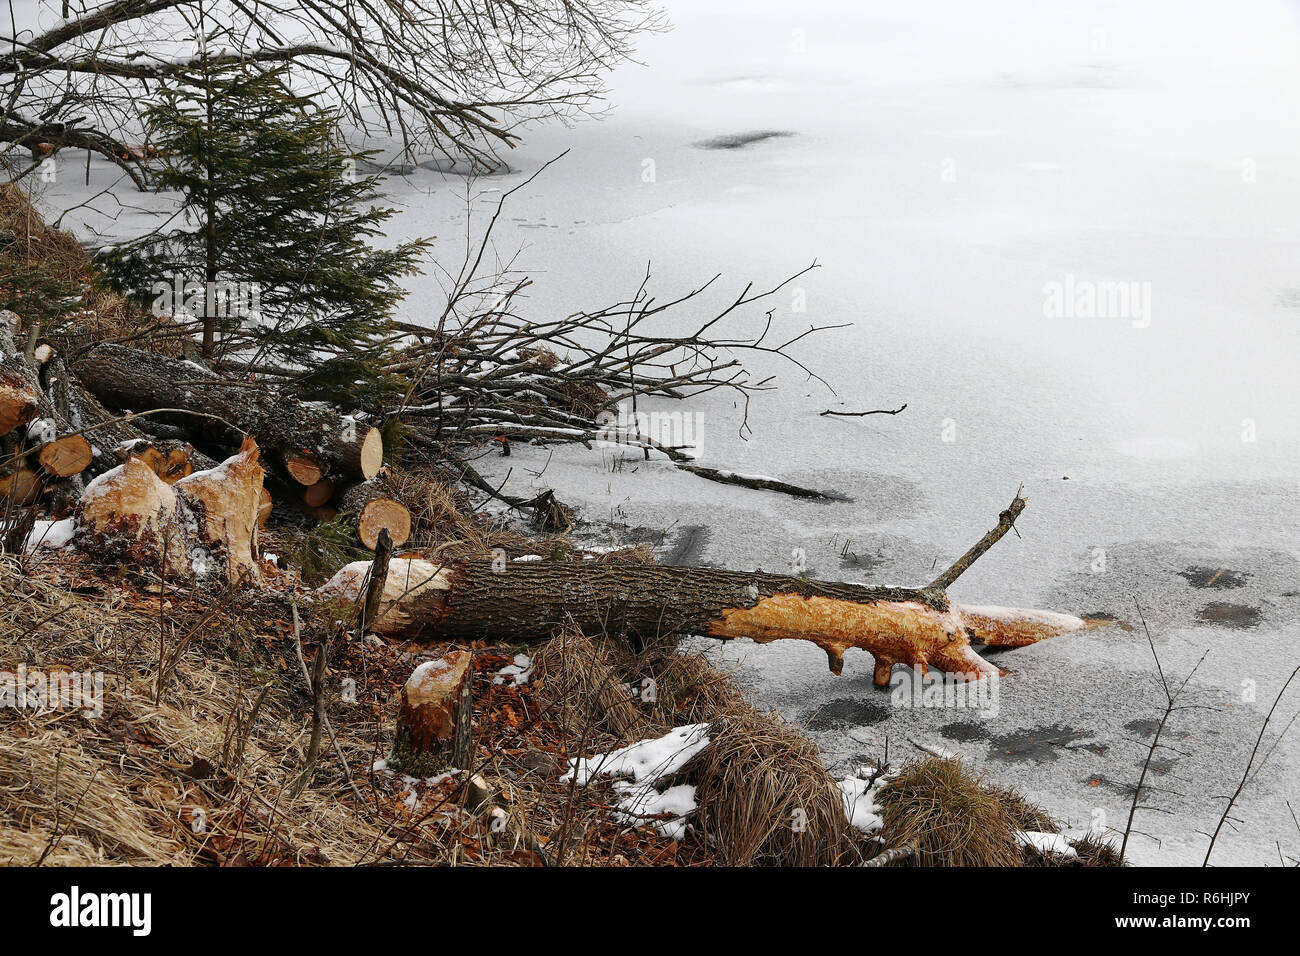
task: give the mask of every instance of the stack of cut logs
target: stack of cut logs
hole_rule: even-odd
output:
[[[301,402],[273,388],[222,379],[198,364],[112,344],[98,345],[67,363],[48,343],[15,341],[16,315],[0,312],[0,516],[37,504],[56,518],[78,513],[79,528],[85,521],[87,492],[94,487],[99,511],[148,502],[161,507],[168,499],[157,486],[191,491],[203,484],[196,476],[256,482],[256,526],[264,526],[275,501],[322,519],[339,518],[353,524],[361,541],[372,550],[385,528],[398,547],[411,537],[411,517],[407,508],[388,494],[380,430],[323,402]],[[255,468],[226,468],[251,450],[246,439],[256,444]],[[199,449],[237,454],[222,464]],[[179,570],[179,555],[164,563]],[[150,531],[148,540],[171,541]]]

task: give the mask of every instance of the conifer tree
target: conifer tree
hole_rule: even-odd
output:
[[[342,145],[337,114],[289,92],[280,71],[202,60],[192,75],[163,89],[150,113],[151,145],[166,163],[156,178],[158,188],[178,192],[181,206],[174,226],[104,254],[106,270],[161,311],[184,309],[201,322],[203,357],[253,369],[289,370],[301,395],[374,405],[387,390],[374,342],[384,332],[402,293],[396,280],[415,271],[428,242],[420,239],[382,250],[369,244],[394,211],[367,204],[376,191],[377,178],[356,175],[357,163],[368,154],[351,152]]]

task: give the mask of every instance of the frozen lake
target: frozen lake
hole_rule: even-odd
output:
[[[838,394],[775,362],[783,387],[754,401],[745,441],[731,396],[700,399],[704,462],[845,492],[853,503],[823,505],[719,486],[614,452],[532,450],[495,463],[519,493],[552,485],[598,520],[665,541],[665,553],[684,562],[782,570],[802,547],[810,576],[919,585],[983,534],[1023,481],[1030,503],[1017,528],[955,585],[957,600],[1112,613],[1135,624],[1140,601],[1166,671],[1180,679],[1208,651],[1186,699],[1212,708],[1181,713],[1156,765],[1150,802],[1172,813],[1140,813],[1131,850],[1140,863],[1199,863],[1227,793],[1233,791],[1272,697],[1300,658],[1300,535],[1295,517],[1300,466],[1300,139],[1297,6],[1269,3],[1204,10],[1177,3],[1134,10],[1087,3],[1068,13],[1037,4],[837,5],[674,3],[675,31],[642,44],[644,66],[617,72],[605,121],[533,133],[509,160],[525,174],[567,147],[571,153],[510,202],[501,249],[520,247],[537,314],[576,310],[630,295],[650,260],[663,298],[724,272],[723,296],[749,280],[772,284],[816,258],[823,266],[796,286],[773,301],[779,332],[851,321],[854,328],[809,339],[798,353]],[[888,735],[891,755],[916,753],[912,740],[961,752],[1075,826],[1122,826],[1162,699],[1143,632],[1112,628],[1004,654],[998,716],[898,708],[872,687],[870,657],[850,654],[838,679],[812,645],[730,645],[724,653],[757,696],[811,727],[834,764],[877,754]],[[1286,805],[1297,784],[1296,741],[1286,738],[1247,792],[1239,831],[1220,836],[1216,862],[1269,863],[1298,844]],[[425,200],[413,201],[407,220],[453,237],[463,225],[439,187],[417,177],[449,219],[430,218]],[[1088,310],[1081,288],[1124,282],[1130,300]],[[714,137],[765,131],[791,133],[732,149],[699,148]],[[818,413],[906,404],[900,416],[835,420]],[[1054,307],[1049,290],[1068,291],[1077,308]]]
[[[919,586],[987,531],[1022,482],[1030,502],[1017,528],[953,587],[957,601],[1109,613],[1136,624],[1135,598],[1144,610],[1166,673],[1179,680],[1206,654],[1185,699],[1208,708],[1178,714],[1154,770],[1153,811],[1139,815],[1131,854],[1140,863],[1197,864],[1280,683],[1300,660],[1300,527],[1295,519],[1300,459],[1300,129],[1300,5],[1293,3],[1075,5],[760,2],[673,1],[674,31],[643,40],[639,65],[615,72],[605,120],[533,130],[508,158],[513,171],[473,182],[471,203],[481,224],[499,195],[565,149],[571,152],[507,205],[496,246],[534,279],[529,308],[549,317],[630,297],[651,262],[654,294],[667,299],[724,272],[716,297],[683,316],[693,320],[750,281],[771,286],[816,259],[822,266],[770,301],[778,339],[815,325],[853,324],[803,341],[796,351],[835,391],[776,360],[755,363],[756,379],[775,371],[782,387],[754,399],[745,438],[734,396],[715,393],[689,406],[702,416],[702,462],[843,492],[852,503],[820,504],[722,486],[614,451],[526,448],[483,464],[518,493],[552,486],[606,538],[662,541],[667,559],[783,571],[803,548],[809,576]],[[911,741],[961,752],[1080,831],[1092,825],[1122,827],[1163,699],[1144,634],[1114,627],[1003,654],[998,714],[898,708],[871,686],[871,658],[851,653],[836,678],[815,646],[732,644],[722,653],[755,695],[811,729],[835,766],[916,752]],[[1251,785],[1215,851],[1216,863],[1274,863],[1300,846],[1286,802],[1297,790],[1297,744],[1286,737]],[[393,235],[438,235],[439,257],[450,264],[463,245],[466,182],[420,167],[388,181],[385,201],[402,209]],[[441,299],[431,275],[414,281],[404,315],[419,322]],[[48,189],[46,204],[67,206],[86,197],[75,176]],[[901,415],[833,419],[819,412],[899,407]],[[699,144],[762,131],[783,133],[724,150]],[[1275,734],[1300,706],[1296,693],[1280,709]],[[129,231],[140,214],[126,211],[112,228]]]

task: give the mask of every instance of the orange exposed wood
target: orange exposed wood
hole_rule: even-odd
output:
[[[304,486],[310,487],[320,482],[324,475],[324,470],[321,464],[306,452],[300,452],[286,457],[284,461],[285,470],[295,481]]]
[[[323,478],[305,490],[303,497],[304,502],[310,507],[317,508],[325,505],[333,497],[334,489],[334,483],[328,478]]]
[[[409,510],[405,506],[390,498],[378,497],[370,500],[363,506],[357,521],[358,536],[363,545],[372,551],[376,548],[380,531],[386,529],[390,532],[394,547],[400,547],[409,540],[411,531],[411,518]]]
[[[56,477],[69,477],[79,474],[89,466],[93,459],[93,450],[88,440],[81,435],[68,435],[49,442],[42,446],[37,456],[40,465],[47,474]]]

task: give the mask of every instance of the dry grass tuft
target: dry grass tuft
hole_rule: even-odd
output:
[[[999,801],[1010,820],[1012,826],[1015,830],[1041,832],[1060,832],[1056,823],[1045,811],[1028,801],[1015,789],[994,785],[984,784],[985,789]]]
[[[698,806],[696,824],[715,849],[719,863],[726,865],[828,866],[857,864],[863,857],[858,833],[848,824],[841,792],[823,764],[818,747],[774,713],[749,711],[719,714],[711,723],[709,746],[680,770],[679,779],[696,784]]]
[[[662,732],[661,725],[641,707],[628,688],[628,682],[619,665],[626,663],[627,651],[616,647],[609,638],[591,638],[570,627],[547,643],[533,656],[534,666],[545,690],[544,697],[550,705],[558,725],[575,738],[593,731],[611,736],[622,742],[632,742],[652,732]]]
[[[1006,792],[984,785],[982,778],[969,772],[959,760],[928,757],[907,763],[881,790],[876,801],[881,810],[886,848],[915,846],[915,863],[927,866],[1023,866],[1023,858],[1014,836],[1025,818],[1024,801],[1010,804],[1004,799]]]
[[[1031,848],[1024,848],[1025,865],[1045,867],[1119,867],[1126,866],[1115,843],[1098,834],[1089,833],[1081,839],[1068,841],[1076,851],[1079,858],[1073,859],[1057,854],[1041,854]]]
[[[134,347],[179,357],[184,330],[170,320],[160,319],[102,284],[93,266],[89,254],[73,234],[48,226],[34,205],[27,188],[33,177],[20,184],[0,183],[0,231],[12,232],[14,239],[0,247],[0,275],[18,276],[21,281],[10,286],[0,279],[0,297],[28,324],[41,316],[46,325],[41,334],[65,353],[90,343],[114,340],[128,341]],[[55,324],[47,315],[54,306],[50,301],[28,302],[24,290],[33,290],[47,301],[55,288],[80,297],[80,303],[68,303],[69,313]]]
[[[711,723],[709,746],[673,776],[673,782],[695,784],[698,807],[694,823],[720,863],[727,865],[842,865],[860,861],[862,854],[857,833],[848,826],[839,788],[826,770],[817,746],[774,714],[757,712],[728,675],[718,671],[702,653],[684,653],[667,640],[636,654],[618,642],[569,632],[549,642],[533,657],[541,682],[537,691],[569,735],[588,744],[586,750],[611,749],[666,732],[670,727],[699,722]]]

